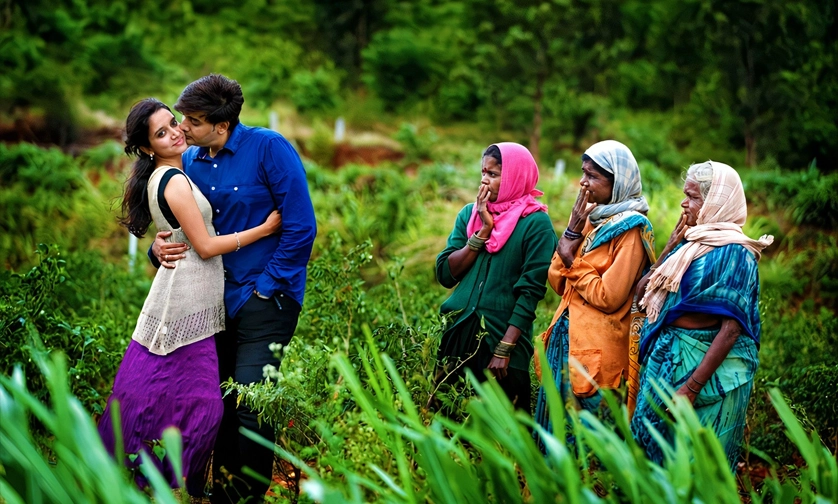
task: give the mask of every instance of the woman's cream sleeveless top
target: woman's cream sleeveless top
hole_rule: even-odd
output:
[[[224,278],[221,255],[203,261],[181,228],[173,229],[163,215],[158,202],[158,188],[163,174],[174,167],[164,166],[155,169],[148,182],[147,191],[151,215],[158,231],[172,231],[172,235],[165,241],[187,243],[190,247],[183,259],[176,261],[175,269],[159,268],[140,314],[132,339],[140,343],[152,353],[165,356],[178,348],[209,337],[225,329]],[[210,236],[215,236],[211,206],[205,197],[187,177],[205,225]]]

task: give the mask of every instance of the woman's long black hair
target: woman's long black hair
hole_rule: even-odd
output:
[[[118,219],[119,223],[127,228],[130,233],[140,238],[146,233],[152,220],[147,193],[148,180],[156,165],[154,161],[149,155],[142,151],[141,147],[150,148],[149,135],[149,118],[160,109],[171,111],[169,107],[155,98],[147,98],[135,104],[132,108],[126,120],[125,135],[125,153],[129,156],[136,156],[137,158],[133,165],[129,176],[125,183],[122,201],[122,214]]]

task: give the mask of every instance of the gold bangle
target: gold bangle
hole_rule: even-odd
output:
[[[499,355],[495,353],[494,356],[494,357],[502,359],[510,359],[510,356],[505,356]]]
[[[235,250],[236,252],[240,250],[241,246],[241,244],[237,232],[234,232],[234,234],[236,241],[237,245]]]
[[[506,345],[512,347],[516,346],[516,343],[511,343],[500,340],[499,343],[500,344]]]

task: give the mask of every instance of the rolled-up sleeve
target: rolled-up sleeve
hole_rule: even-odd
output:
[[[453,230],[449,236],[447,241],[446,248],[437,256],[436,265],[436,277],[438,282],[444,287],[450,289],[456,286],[460,282],[451,273],[448,258],[452,253],[465,247],[468,239],[467,232],[468,221],[472,213],[473,203],[467,205],[458,213]]]

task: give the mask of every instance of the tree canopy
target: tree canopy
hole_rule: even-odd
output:
[[[102,96],[121,101],[176,86],[209,72],[222,72],[242,82],[249,104],[264,107],[285,99],[302,112],[331,112],[355,92],[372,93],[386,110],[397,112],[421,106],[436,122],[478,121],[498,131],[511,132],[537,153],[580,148],[581,141],[610,134],[608,123],[630,112],[622,133],[653,143],[656,134],[696,155],[716,147],[744,153],[742,161],[751,166],[764,161],[801,169],[815,159],[820,167],[835,170],[838,157],[838,32],[835,3],[812,0],[627,0],[619,3],[600,0],[419,0],[413,1],[381,0],[241,0],[107,1],[98,0],[7,0],[0,12],[0,112],[12,117],[22,109],[42,112],[52,143],[71,142],[76,129],[76,106]]]

